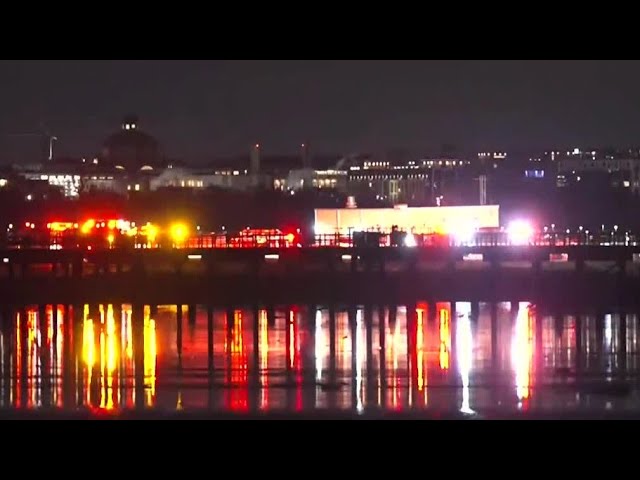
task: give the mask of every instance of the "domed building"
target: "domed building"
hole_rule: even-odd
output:
[[[162,158],[158,142],[154,137],[145,133],[139,129],[138,118],[134,115],[128,115],[123,120],[120,131],[108,137],[104,144],[102,152],[102,159],[105,163],[114,167],[119,170],[123,170],[129,173],[144,171],[150,171],[162,165]]]

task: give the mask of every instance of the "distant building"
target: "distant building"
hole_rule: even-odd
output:
[[[179,168],[167,168],[149,181],[149,190],[154,191],[163,188],[184,188],[197,190],[208,188],[217,188],[233,190],[246,190],[252,187],[254,178],[248,174],[246,170],[226,170],[222,169],[217,171],[201,169],[192,169],[181,167]]]
[[[479,152],[477,155],[478,160],[481,165],[488,169],[497,169],[507,158],[507,152],[503,151],[495,151],[491,152]]]
[[[640,160],[636,151],[608,152],[600,152],[593,150],[584,152],[577,148],[559,157],[557,161],[557,187],[564,187],[581,182],[586,178],[606,177],[611,188],[629,188],[635,194],[640,193]]]
[[[124,118],[119,131],[108,137],[104,143],[100,160],[115,168],[129,173],[152,170],[161,167],[163,162],[159,144],[155,138],[140,129],[138,118],[132,114]]]
[[[378,200],[386,201],[391,203],[436,204],[436,197],[441,195],[445,184],[470,165],[470,161],[453,158],[426,158],[399,163],[395,163],[368,158],[354,158],[347,161],[349,174],[348,179],[348,194],[358,196],[371,196]]]
[[[319,170],[311,168],[305,169],[295,169],[290,171],[287,177],[286,182],[282,183],[276,179],[274,186],[275,189],[295,191],[306,189],[335,190],[336,192],[346,193],[348,184],[348,172],[345,170],[337,170],[333,169],[323,170]]]

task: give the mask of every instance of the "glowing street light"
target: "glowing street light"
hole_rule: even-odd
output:
[[[513,220],[509,225],[507,231],[511,244],[516,245],[525,245],[530,243],[533,237],[534,232],[533,228],[529,222],[522,220]]]
[[[187,239],[188,235],[188,229],[186,225],[182,223],[176,223],[171,226],[170,231],[171,237],[175,245],[179,245],[183,243]]]
[[[407,233],[404,240],[405,246],[408,247],[412,248],[417,246],[416,238],[415,237],[413,233]]]

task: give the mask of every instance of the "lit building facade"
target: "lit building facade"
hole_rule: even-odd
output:
[[[416,233],[439,233],[452,234],[462,230],[482,228],[498,228],[500,224],[499,206],[495,205],[480,206],[423,207],[367,208],[318,209],[314,210],[315,218],[314,230],[316,234],[347,234],[354,231],[364,231],[371,230],[388,232],[395,228]]]
[[[607,152],[601,153],[594,150],[582,151],[576,148],[565,155],[557,156],[557,170],[556,183],[558,187],[566,187],[580,182],[590,177],[606,175],[610,186],[614,188],[628,188],[635,194],[640,193],[640,159],[635,151],[619,152]]]
[[[184,168],[168,168],[163,171],[149,180],[149,190],[154,191],[163,188],[181,188],[194,189],[217,188],[235,190],[245,190],[250,188],[253,183],[253,177],[248,174],[246,170],[223,170],[207,171]]]
[[[348,172],[345,170],[337,170],[333,169],[323,170],[308,169],[299,169],[291,170],[286,179],[274,179],[274,189],[279,190],[283,190],[296,191],[304,189],[333,190],[346,194],[348,182]]]
[[[392,203],[432,204],[436,202],[436,198],[442,194],[443,185],[470,165],[470,161],[453,158],[427,158],[429,159],[413,160],[400,164],[384,161],[375,161],[367,160],[350,165],[348,179],[348,194],[358,196],[370,196],[376,199]]]

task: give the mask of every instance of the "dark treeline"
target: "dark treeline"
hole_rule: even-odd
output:
[[[26,201],[23,196],[9,192],[0,192],[0,225],[17,224],[27,221],[39,224],[55,221],[81,221],[88,218],[125,218],[140,222],[148,221],[164,225],[178,220],[201,226],[203,231],[218,230],[223,226],[228,230],[235,230],[249,226],[255,228],[299,228],[306,230],[313,227],[313,209],[317,207],[335,207],[345,205],[345,196],[307,192],[302,192],[291,195],[284,192],[267,191],[250,193],[210,190],[196,194],[185,190],[176,189],[130,195],[130,198],[104,193],[85,195],[76,201],[62,198],[42,200]]]
[[[85,195],[78,200],[59,198],[28,201],[16,192],[0,191],[0,225],[17,224],[27,221],[39,224],[55,221],[79,221],[89,218],[109,218],[122,217],[141,222],[149,221],[165,225],[178,220],[200,225],[203,231],[219,230],[223,225],[228,230],[236,230],[249,226],[257,228],[300,228],[306,232],[313,227],[313,208],[322,207],[331,208],[345,206],[345,195],[317,192],[299,192],[294,195],[283,192],[268,191],[248,193],[213,190],[196,193],[177,189],[131,195],[130,198],[106,194]],[[503,225],[513,218],[529,218],[539,225],[555,223],[558,227],[575,229],[580,225],[593,230],[603,224],[609,227],[617,224],[621,227],[640,231],[640,199],[627,189],[598,190],[597,194],[590,188],[559,188],[542,185],[521,184],[516,182],[507,187],[500,186],[499,194],[490,195],[489,201],[500,205]],[[446,204],[477,203],[470,194],[464,202],[456,201],[456,197],[452,194]],[[374,206],[360,201],[360,206]]]

